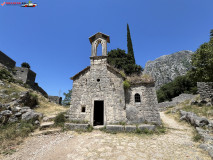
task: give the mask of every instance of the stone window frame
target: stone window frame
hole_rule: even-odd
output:
[[[140,104],[141,102],[141,97],[139,93],[135,93],[134,97],[134,101],[136,104]]]

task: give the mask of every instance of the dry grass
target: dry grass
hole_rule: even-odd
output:
[[[35,111],[42,113],[46,116],[56,115],[61,112],[65,112],[69,109],[65,107],[54,103],[49,101],[48,99],[43,96],[39,94],[38,95],[38,99],[39,105],[40,107],[35,109]]]
[[[26,122],[17,122],[19,123],[15,123],[4,125],[0,125],[0,160],[2,155],[12,154],[12,153],[16,151],[16,147],[23,142],[28,135],[36,129],[36,126],[34,126],[30,123]],[[33,91],[28,88],[23,87],[18,84],[6,82],[4,82],[5,86],[0,86],[0,90],[4,89],[6,94],[9,95],[12,93],[16,93],[16,94],[12,96],[8,96],[7,98],[0,98],[0,102],[4,104],[5,103],[11,102],[12,97],[13,98],[19,98],[19,93],[22,92],[26,91],[30,91],[31,95],[35,96],[38,100],[38,102],[40,107],[36,108],[35,111],[42,113],[46,116],[52,115],[56,115],[61,112],[64,112],[68,110],[68,108],[56,104],[49,101],[49,100],[39,93],[35,91]]]
[[[18,98],[18,93],[25,91],[27,91],[27,89],[23,87],[13,83],[4,82],[5,85],[4,86],[0,86],[0,90],[2,90],[2,89],[6,91],[4,93],[8,95],[10,95],[11,96],[9,96],[5,98],[0,98],[0,102],[4,104],[4,103],[8,103],[12,101],[10,100],[13,98]],[[12,93],[17,93],[15,94],[12,95],[12,96],[9,94],[12,94]],[[7,86],[11,85],[10,86],[10,87]]]
[[[54,103],[49,101],[50,100],[44,97],[44,96],[39,93],[35,91],[32,91],[32,94],[36,95],[38,98],[38,102],[40,107],[35,109],[35,111],[42,113],[46,116],[52,115],[56,115],[61,112],[64,112],[68,110],[69,109],[65,107]],[[13,83],[4,82],[5,84],[4,86],[0,86],[0,89],[5,89],[7,93],[7,94],[24,92],[25,91],[29,91],[29,89],[21,86],[17,84]],[[0,102],[3,103],[7,103],[11,101],[11,98],[18,98],[17,95],[13,95],[15,96],[10,96],[6,98],[2,99],[0,97]],[[10,88],[7,86],[10,85]]]
[[[154,81],[154,80],[151,76],[147,74],[139,75],[133,74],[135,75],[128,76],[127,79],[131,84],[144,83],[153,83]]]
[[[208,106],[203,106],[199,107],[201,106],[191,105],[185,105],[187,106],[183,106],[182,110],[189,112],[193,112],[193,113],[197,114],[197,115],[202,117],[203,116],[209,119],[213,119],[213,107],[211,106],[212,107]]]
[[[4,155],[11,154],[16,151],[16,146],[22,143],[25,138],[28,137],[29,134],[34,131],[37,127],[35,126],[30,122],[23,122],[23,121],[19,123],[13,123],[2,125],[0,125],[0,155],[2,154]]]

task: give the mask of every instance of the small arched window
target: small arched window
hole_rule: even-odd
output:
[[[141,102],[141,99],[139,94],[137,92],[135,95],[135,102]]]

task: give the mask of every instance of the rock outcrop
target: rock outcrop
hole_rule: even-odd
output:
[[[186,74],[186,73],[191,67],[191,57],[193,53],[192,51],[184,50],[186,51],[182,51],[174,53],[169,55],[165,55],[160,57],[153,61],[148,61],[145,66],[143,73],[144,74],[148,74],[152,76],[156,82],[155,85],[156,89],[159,89],[162,85],[172,81],[173,80],[178,76]]]
[[[212,159],[213,159],[213,138],[212,134],[213,126],[213,122],[204,117],[200,117],[195,114],[191,112],[187,112],[182,110],[180,110],[180,116],[181,116],[180,120],[184,120],[191,124],[191,125],[195,127],[198,134],[201,138],[203,140],[201,145],[200,143],[200,148],[208,152]]]
[[[158,107],[160,111],[164,111],[165,110],[169,107],[178,105],[180,103],[184,102],[184,101],[193,99],[197,97],[197,95],[187,94],[183,94],[185,93],[179,95],[179,96],[172,98],[172,101],[167,101],[159,103],[158,102]]]

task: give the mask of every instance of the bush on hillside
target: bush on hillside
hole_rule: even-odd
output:
[[[1,69],[0,70],[0,80],[7,80],[9,82],[14,82],[15,81],[11,73],[7,70],[3,68]]]
[[[62,113],[60,113],[56,116],[54,120],[54,124],[57,126],[63,126],[63,125],[66,121],[66,119],[63,111]]]
[[[171,99],[181,94],[182,93],[187,93],[196,94],[197,90],[196,82],[194,82],[187,76],[189,75],[184,75],[186,76],[180,76],[176,77],[173,81],[162,86],[161,86],[159,90],[157,90],[157,94],[158,102],[169,101],[173,100]]]
[[[29,68],[30,70],[30,66],[29,63],[25,62],[24,61],[21,65],[21,67],[25,68]]]

